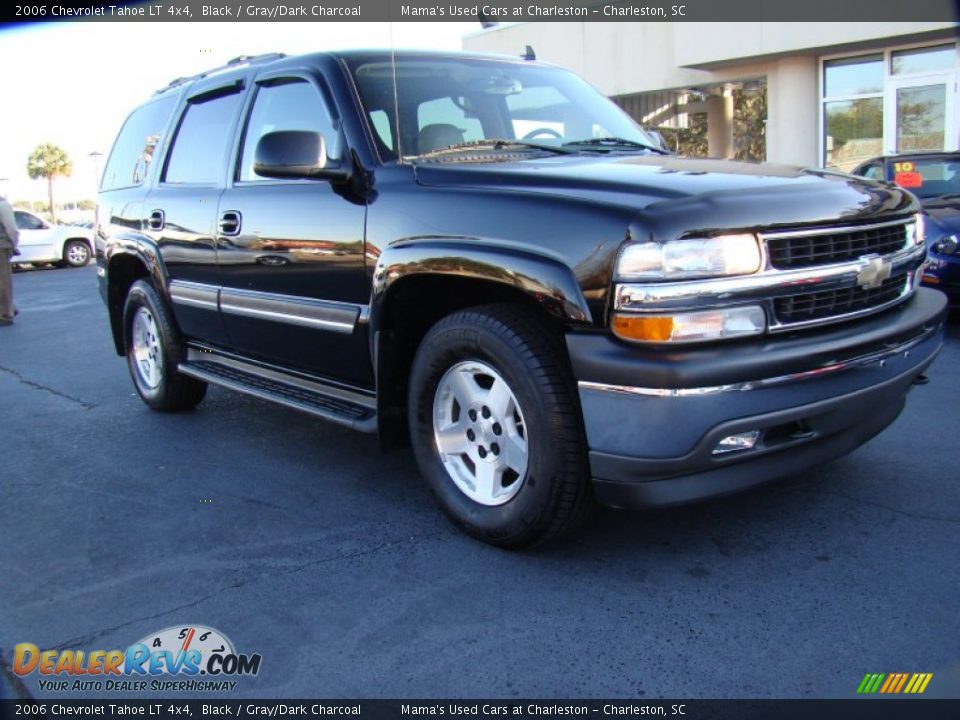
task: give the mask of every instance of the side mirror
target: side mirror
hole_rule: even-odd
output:
[[[328,163],[325,140],[322,134],[310,131],[284,130],[267,133],[258,140],[254,156],[254,172],[262,177],[276,178],[346,179],[350,173],[336,164]]]

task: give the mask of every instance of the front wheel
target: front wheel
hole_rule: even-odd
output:
[[[444,318],[427,333],[416,354],[410,382],[409,415],[413,444],[419,467],[445,513],[467,533],[490,544],[510,548],[530,546],[569,532],[584,520],[593,504],[576,390],[559,333],[524,307],[502,304],[461,311]]]
[[[130,287],[124,309],[124,322],[126,354],[131,375],[138,393],[145,403],[156,410],[177,411],[193,408],[205,397],[207,387],[205,383],[179,373],[176,367],[186,358],[186,348],[165,302],[148,282],[139,279]]]

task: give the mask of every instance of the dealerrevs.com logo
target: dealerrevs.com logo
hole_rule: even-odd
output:
[[[160,691],[231,691],[238,685],[234,677],[258,675],[262,655],[237,653],[231,641],[222,633],[212,628],[199,625],[169,627],[150,635],[122,650],[42,650],[33,643],[18,643],[14,649],[13,670],[18,676],[25,677],[35,673],[40,676],[39,690],[50,692],[83,691],[117,691],[121,692]]]

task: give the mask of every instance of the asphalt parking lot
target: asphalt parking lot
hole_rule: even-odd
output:
[[[92,267],[76,270],[37,270],[15,274],[19,321],[0,330],[0,650],[6,673],[5,692],[43,697],[33,674],[22,685],[9,679],[13,645],[27,641],[44,648],[118,649],[169,626],[199,624],[219,629],[243,652],[263,655],[259,676],[239,680],[234,697],[615,697],[851,697],[866,672],[933,672],[927,696],[960,697],[960,492],[957,436],[960,402],[960,321],[952,317],[947,345],[897,422],[863,449],[801,478],[721,501],[656,513],[603,512],[578,535],[537,551],[511,554],[481,545],[455,531],[432,503],[409,452],[380,455],[375,439],[215,387],[197,411],[173,416],[152,412],[136,398],[123,360],[114,354]]]

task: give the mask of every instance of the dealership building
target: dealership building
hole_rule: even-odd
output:
[[[687,128],[693,116],[706,117],[707,153],[717,158],[734,156],[735,96],[766,94],[766,160],[847,170],[864,160],[883,153],[959,148],[958,77],[960,73],[956,22],[717,23],[536,22],[494,26],[465,37],[465,50],[517,54],[531,45],[538,59],[572,68],[613,99],[646,128]]]

